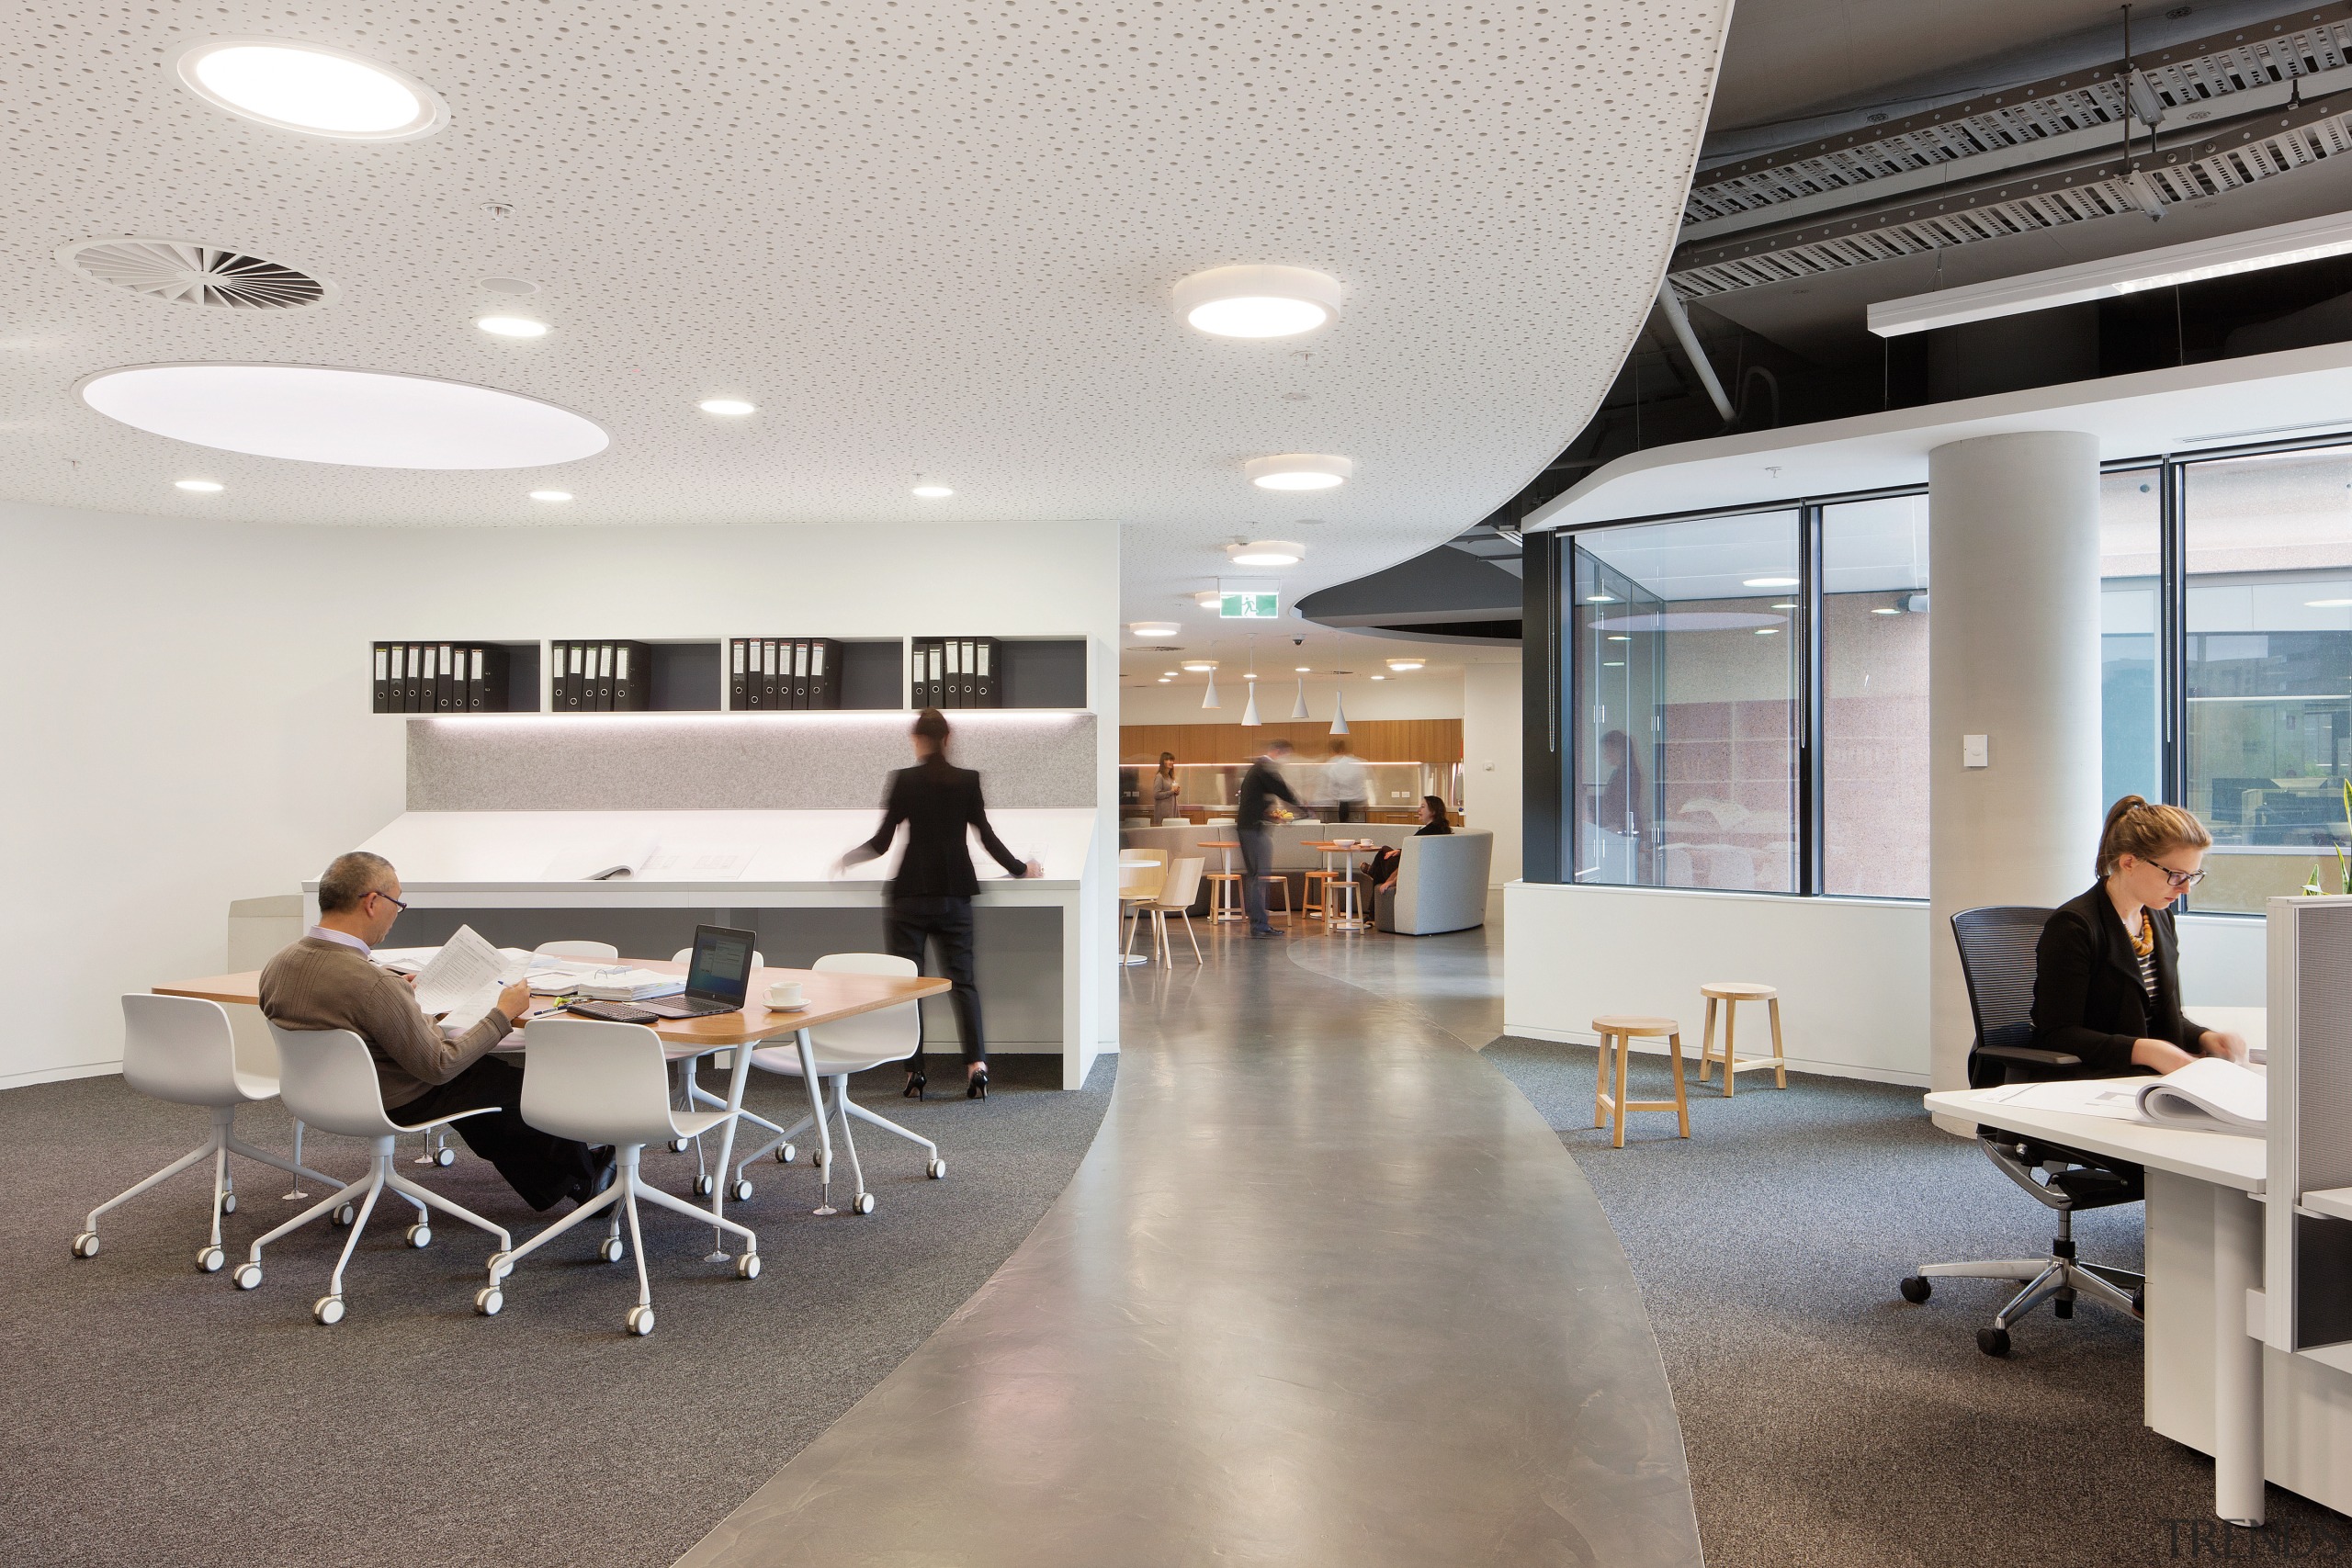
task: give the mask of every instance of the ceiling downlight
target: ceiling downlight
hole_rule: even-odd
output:
[[[258,37],[240,37],[202,41],[180,52],[174,62],[181,83],[198,97],[232,115],[277,129],[335,140],[397,142],[433,134],[447,121],[447,107],[431,88],[409,74],[356,53],[309,42]]]
[[[227,310],[277,311],[310,309],[333,302],[340,295],[335,284],[284,264],[229,248],[185,240],[141,237],[120,237],[76,242],[53,252],[59,263],[90,282],[157,300]]]

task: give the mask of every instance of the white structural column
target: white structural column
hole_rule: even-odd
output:
[[[2098,446],[2089,434],[2054,432],[1989,435],[1939,446],[1930,453],[1930,1077],[1936,1089],[1963,1089],[1973,1024],[1949,919],[1957,911],[1986,905],[2058,905],[2090,885],[2102,812],[2099,660]],[[1984,738],[1981,757],[1968,754],[1972,737]]]

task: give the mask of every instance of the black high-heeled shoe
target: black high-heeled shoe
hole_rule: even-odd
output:
[[[901,1097],[919,1100],[924,1099],[924,1091],[927,1081],[926,1075],[921,1072],[909,1072]]]
[[[967,1100],[985,1100],[988,1094],[989,1076],[984,1067],[980,1072],[968,1077],[967,1091]]]

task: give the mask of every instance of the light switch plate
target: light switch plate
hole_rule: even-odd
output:
[[[1962,768],[1978,769],[1989,767],[1989,735],[1973,734],[1962,736]]]

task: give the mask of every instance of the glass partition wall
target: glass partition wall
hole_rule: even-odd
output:
[[[1559,551],[1564,791],[1561,875],[1589,884],[1924,899],[1928,891],[1928,508],[1925,490],[1797,503],[1771,511],[1594,526],[1563,536]],[[2101,724],[2106,798],[2134,793],[2187,806],[2210,826],[2217,840],[2193,908],[2259,914],[2267,896],[2295,893],[2316,873],[2326,891],[2341,888],[2337,852],[2352,852],[2346,790],[2352,774],[2352,446],[2338,442],[2116,466],[2101,476]]]

